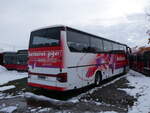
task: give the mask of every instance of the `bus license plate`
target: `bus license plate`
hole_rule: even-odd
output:
[[[38,79],[45,80],[46,80],[46,77],[44,76],[38,76]]]

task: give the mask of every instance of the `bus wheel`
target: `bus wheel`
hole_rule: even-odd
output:
[[[95,83],[94,81],[95,86],[99,86],[102,80],[102,77],[101,72],[97,72],[95,76]]]
[[[123,72],[124,74],[127,73],[127,67],[125,65],[124,68]]]

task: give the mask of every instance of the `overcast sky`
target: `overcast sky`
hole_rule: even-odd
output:
[[[0,0],[0,40],[0,45],[15,45],[18,47],[28,47],[29,36],[31,31],[40,27],[49,26],[57,24],[60,24],[72,26],[84,30],[83,26],[100,25],[105,27],[107,26],[108,27],[114,25],[118,25],[121,23],[127,23],[127,25],[129,20],[128,20],[127,16],[136,14],[140,13],[140,14],[144,13],[145,9],[149,4],[150,6],[150,0]],[[94,31],[88,31],[94,33],[99,30]],[[112,37],[112,40],[116,40],[116,39]],[[129,39],[126,39],[128,44]],[[136,37],[134,37],[134,40],[136,40]]]

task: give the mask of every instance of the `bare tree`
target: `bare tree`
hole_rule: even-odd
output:
[[[148,20],[150,23],[150,7],[149,7],[145,9],[145,12]],[[146,32],[146,33],[149,37],[148,40],[148,44],[150,44],[150,28],[149,27],[147,31]]]

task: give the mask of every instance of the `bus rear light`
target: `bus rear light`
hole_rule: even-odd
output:
[[[61,73],[57,75],[57,80],[60,82],[67,82],[67,73]]]

